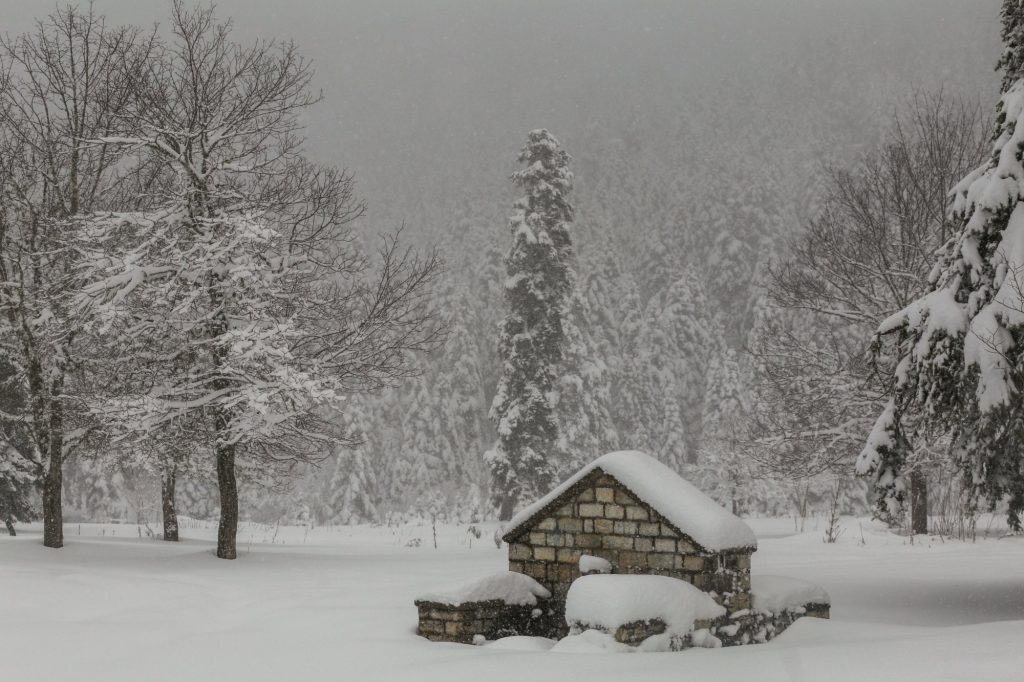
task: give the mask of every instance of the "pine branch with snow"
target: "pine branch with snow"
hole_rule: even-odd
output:
[[[996,129],[990,160],[969,174],[955,187],[952,213],[960,228],[943,248],[930,276],[931,290],[881,323],[876,336],[876,349],[893,343],[898,360],[893,375],[894,397],[878,419],[858,460],[858,472],[870,476],[883,494],[883,503],[894,509],[901,503],[902,458],[899,444],[923,428],[952,429],[956,456],[968,486],[993,504],[1008,496],[1010,524],[1019,529],[1024,508],[1024,460],[1019,453],[1024,434],[1020,395],[1024,371],[1024,276],[1024,163],[1024,80],[1019,72],[1024,44],[1019,2],[1008,0],[1003,9],[1005,52],[1000,64],[1006,79],[997,114]]]

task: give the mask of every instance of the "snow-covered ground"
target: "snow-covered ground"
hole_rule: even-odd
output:
[[[0,537],[0,680],[13,682],[230,681],[378,680],[455,681],[592,680],[895,681],[1024,681],[1024,537],[988,538],[973,544],[918,537],[915,542],[879,531],[868,522],[844,518],[845,532],[835,546],[821,543],[821,528],[793,536],[791,520],[754,519],[760,549],[754,556],[754,573],[786,575],[820,583],[833,597],[833,621],[804,619],[768,645],[654,654],[598,654],[551,652],[529,640],[482,647],[431,643],[415,635],[414,596],[505,569],[505,551],[495,549],[489,524],[478,539],[464,525],[439,527],[436,550],[430,526],[319,528],[244,526],[239,537],[240,557],[233,563],[212,557],[213,524],[183,524],[184,541],[175,545],[141,537],[136,526],[67,525],[64,550],[43,549],[37,527],[27,526],[18,538]]]

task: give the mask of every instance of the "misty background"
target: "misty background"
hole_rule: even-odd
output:
[[[496,326],[502,314],[503,257],[508,247],[507,222],[516,193],[508,179],[527,131],[544,126],[574,156],[577,268],[590,312],[590,340],[607,389],[608,428],[580,448],[639,447],[682,469],[699,464],[709,407],[721,383],[718,358],[744,354],[765,310],[762,285],[767,266],[787,256],[787,243],[819,209],[824,166],[851,163],[876,146],[913,91],[945,91],[991,103],[999,89],[993,65],[999,53],[997,0],[738,0],[610,2],[600,0],[279,2],[218,1],[218,14],[235,20],[235,39],[292,38],[314,63],[324,100],[308,113],[307,150],[314,159],[352,170],[369,210],[358,229],[367,240],[404,224],[404,239],[439,250],[448,267],[436,299],[452,331],[446,347],[422,361],[424,375],[387,394],[356,399],[345,418],[367,441],[358,451],[335,452],[296,483],[297,494],[267,496],[252,487],[242,509],[256,520],[381,521],[402,514],[444,513],[472,520],[489,512],[483,454],[495,440],[487,414],[498,372]],[[70,464],[66,480],[69,521],[79,518],[131,518],[156,501],[151,482],[81,459]],[[168,12],[161,1],[96,0],[95,7],[112,21],[148,25]],[[213,516],[217,502],[201,471],[179,489],[182,514]],[[18,34],[52,9],[52,2],[5,0],[3,30]],[[742,512],[786,513],[790,501],[776,489],[750,490]],[[630,388],[641,366],[664,369],[648,386]],[[745,392],[749,379],[741,361],[737,383]]]

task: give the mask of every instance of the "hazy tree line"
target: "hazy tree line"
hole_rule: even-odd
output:
[[[725,169],[711,178],[687,177],[660,233],[641,235],[602,229],[600,209],[577,195],[572,229],[574,288],[583,298],[578,319],[564,309],[566,327],[578,330],[592,367],[577,375],[555,358],[565,387],[591,382],[585,411],[564,410],[562,385],[552,410],[556,433],[587,433],[551,448],[539,481],[560,478],[598,452],[631,446],[652,452],[698,482],[724,504],[741,513],[787,513],[824,499],[837,478],[847,492],[848,510],[864,509],[863,488],[853,481],[853,465],[878,407],[884,403],[885,384],[868,362],[869,339],[880,321],[925,288],[931,260],[950,232],[945,189],[982,157],[985,144],[981,109],[973,102],[943,91],[909,95],[879,149],[845,166],[820,166],[820,184],[796,188],[811,217],[802,221],[781,197],[794,189],[783,175]],[[464,247],[470,257],[450,274],[442,299],[454,325],[444,359],[430,363],[410,387],[389,394],[366,413],[366,433],[389,434],[388,440],[372,437],[358,456],[339,456],[335,476],[325,488],[365,491],[357,506],[340,509],[328,502],[318,509],[322,520],[384,520],[390,513],[417,512],[417,502],[440,492],[453,515],[486,516],[490,478],[479,457],[496,441],[495,426],[483,418],[494,401],[502,364],[494,349],[495,334],[508,310],[502,299],[508,234],[490,228],[493,235]],[[610,178],[643,178],[642,167],[625,169],[610,159]],[[470,219],[454,224],[453,244],[475,235]],[[746,180],[744,200],[718,195],[716,189],[734,187]],[[641,182],[628,190],[637,202],[648,202]],[[388,431],[387,423],[401,423],[404,429]],[[931,450],[921,449],[921,468]]]

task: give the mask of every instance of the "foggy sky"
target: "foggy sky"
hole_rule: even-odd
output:
[[[505,0],[356,0],[227,0],[217,3],[221,16],[234,18],[238,37],[292,38],[315,63],[324,98],[309,117],[310,154],[321,160],[352,169],[379,219],[417,221],[409,198],[461,192],[487,174],[502,182],[527,129],[549,127],[575,154],[586,131],[605,130],[610,134],[633,121],[688,116],[709,135],[729,135],[733,126],[762,127],[767,138],[773,137],[796,107],[829,108],[829,101],[842,92],[843,104],[835,113],[837,127],[872,129],[910,88],[943,85],[992,95],[998,80],[992,69],[998,54],[998,0]],[[165,19],[169,4],[161,0],[96,0],[96,8],[113,19],[146,25]],[[47,0],[1,0],[2,27],[16,33],[55,5]]]

